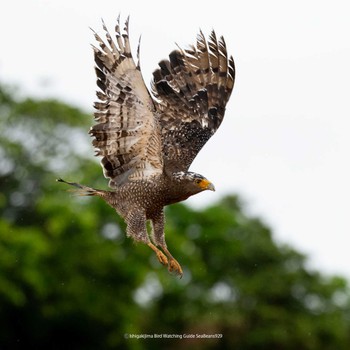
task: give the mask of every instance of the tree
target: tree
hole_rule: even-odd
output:
[[[0,86],[0,348],[61,348],[69,344],[70,348],[93,349],[189,348],[264,349],[347,349],[350,344],[350,294],[347,282],[342,277],[328,277],[305,268],[306,257],[287,246],[275,243],[271,231],[261,220],[246,214],[240,199],[233,195],[225,198],[203,210],[195,210],[183,204],[168,206],[166,232],[169,242],[184,268],[184,276],[181,280],[168,274],[147,247],[135,244],[124,236],[125,225],[111,208],[97,198],[74,198],[54,179],[60,176],[99,187],[106,187],[99,165],[93,158],[87,134],[91,116],[71,106],[55,100],[15,99],[13,90]],[[150,339],[134,339],[132,334],[154,336]],[[217,335],[217,338],[199,338],[196,334]],[[156,333],[163,337],[154,339]]]

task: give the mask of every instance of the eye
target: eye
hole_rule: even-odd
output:
[[[197,184],[198,184],[203,180],[201,179],[196,179],[195,182]]]

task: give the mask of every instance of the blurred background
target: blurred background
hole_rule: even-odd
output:
[[[349,192],[348,83],[350,76],[349,10],[346,1],[296,1],[289,3],[274,1],[199,1],[174,3],[130,1],[125,4],[114,1],[74,1],[14,0],[3,5],[0,17],[1,54],[0,63],[0,349],[37,347],[55,349],[65,346],[82,349],[148,348],[253,349],[348,349],[350,345],[350,306],[348,249],[350,225],[347,214]],[[102,35],[101,16],[111,31],[120,12],[123,20],[130,14],[130,34],[134,50],[142,33],[141,65],[147,85],[158,61],[167,56],[177,42],[181,47],[193,43],[200,27],[207,35],[214,28],[219,35],[224,35],[229,51],[236,58],[237,80],[222,126],[193,163],[192,169],[214,182],[218,192],[199,194],[183,204],[167,207],[166,236],[171,250],[185,269],[182,280],[168,274],[147,247],[135,244],[124,236],[125,225],[110,207],[97,199],[71,196],[55,179],[61,177],[105,189],[107,184],[92,148],[87,132],[92,122],[92,104],[95,98],[91,27]],[[223,334],[217,339],[132,339],[124,334]]]

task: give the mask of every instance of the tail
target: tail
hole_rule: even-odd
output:
[[[78,189],[74,189],[70,190],[73,191],[75,195],[82,196],[102,196],[102,195],[104,191],[100,190],[97,190],[80,184],[71,182],[68,182],[60,178],[59,178],[55,181],[60,182],[76,187]]]

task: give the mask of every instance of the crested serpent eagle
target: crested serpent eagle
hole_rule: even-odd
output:
[[[218,38],[213,30],[207,40],[200,30],[195,44],[186,49],[178,48],[170,53],[169,58],[159,62],[159,68],[153,72],[153,79],[150,93],[145,85],[140,68],[139,53],[140,43],[137,52],[137,64],[133,59],[129,41],[128,18],[121,32],[119,17],[113,39],[103,22],[106,41],[94,32],[99,48],[93,46],[98,88],[97,95],[99,101],[94,104],[96,124],[90,130],[97,156],[101,156],[104,176],[109,179],[109,186],[113,191],[99,190],[75,183],[58,180],[78,188],[79,194],[101,197],[121,215],[127,224],[127,236],[146,244],[155,252],[160,263],[167,265],[169,271],[181,276],[183,272],[181,267],[168,250],[164,234],[164,206],[182,201],[193,195],[206,190],[214,190],[213,184],[201,175],[188,170],[193,160],[204,145],[219,127],[224,117],[225,107],[234,86],[235,68],[232,56],[228,56],[225,42],[223,37]],[[147,232],[147,219],[151,222],[151,234]]]

